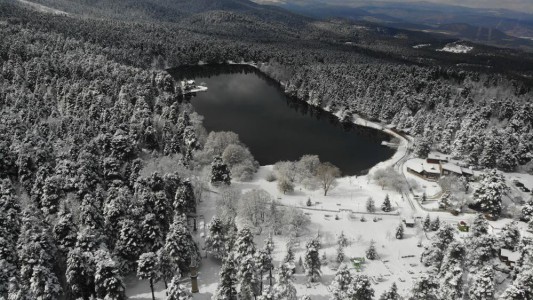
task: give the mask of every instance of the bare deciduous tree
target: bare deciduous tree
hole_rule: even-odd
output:
[[[336,185],[336,178],[341,177],[341,171],[335,166],[329,162],[325,162],[320,164],[317,169],[317,178],[320,183],[322,188],[324,191],[324,196],[327,196],[328,191]]]

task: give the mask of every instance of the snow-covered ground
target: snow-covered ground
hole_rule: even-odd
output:
[[[16,0],[19,2],[36,10],[40,12],[47,13],[55,14],[60,15],[69,15],[66,12],[52,8],[36,3],[24,0]]]
[[[452,43],[453,44],[448,44],[444,47],[441,49],[435,50],[438,51],[454,53],[468,53],[474,49],[474,47],[468,46],[465,45]]]
[[[418,44],[420,45],[416,45],[411,48],[418,49],[419,49],[431,46],[431,44]]]
[[[321,255],[325,253],[327,258],[322,267],[322,277],[319,283],[308,285],[301,266],[297,265],[294,283],[299,296],[310,295],[312,300],[325,300],[330,298],[328,287],[333,279],[338,266],[333,261],[336,254],[336,242],[339,235],[344,232],[350,243],[344,252],[347,258],[364,257],[371,240],[375,241],[379,259],[372,261],[366,260],[362,272],[371,277],[376,294],[376,298],[394,282],[398,285],[399,291],[404,297],[412,287],[414,280],[427,269],[420,263],[420,256],[424,248],[418,245],[428,245],[433,233],[424,233],[421,229],[421,220],[428,214],[454,226],[460,221],[471,223],[475,215],[469,214],[454,216],[447,212],[427,210],[433,208],[431,202],[423,207],[407,193],[401,194],[392,190],[385,190],[370,179],[377,170],[392,167],[403,172],[406,180],[414,182],[414,194],[420,194],[424,192],[429,196],[440,194],[440,188],[437,183],[425,181],[421,178],[406,172],[406,165],[421,162],[415,159],[408,160],[408,152],[409,140],[402,137],[378,124],[355,118],[354,122],[361,125],[372,127],[388,132],[400,140],[398,151],[388,160],[380,163],[370,170],[369,175],[344,177],[339,179],[337,186],[324,197],[322,189],[309,190],[297,184],[293,193],[285,195],[278,191],[276,181],[270,183],[267,179],[273,170],[273,166],[262,166],[251,182],[233,182],[232,186],[242,191],[253,189],[262,189],[266,191],[282,205],[299,207],[309,216],[311,223],[298,237],[295,248],[296,261],[304,254],[306,242],[320,234],[322,245]],[[204,258],[200,267],[198,280],[200,292],[194,295],[194,299],[210,299],[217,287],[219,278],[220,262],[210,258]],[[202,217],[196,237],[202,249],[204,241],[204,225],[216,214],[214,202],[221,196],[207,191],[197,210]],[[132,277],[127,279],[127,294],[132,299],[151,299],[149,284]],[[275,236],[274,264],[278,266],[286,252],[287,237]],[[397,240],[394,235],[395,230],[404,218],[415,218],[417,225],[413,228],[405,228],[405,239]],[[506,174],[510,178],[518,178],[530,187],[533,183],[533,176],[521,174]],[[393,206],[393,211],[386,214],[381,211],[380,207],[387,194],[390,198]],[[366,202],[369,197],[373,197],[377,210],[375,215],[369,214],[366,210]],[[502,219],[496,222],[491,222],[492,231],[497,233],[510,219]],[[157,299],[165,299],[164,285],[157,283],[155,295]],[[254,239],[258,247],[262,247],[268,232],[264,231]],[[525,231],[525,224],[521,223],[522,233],[529,235]],[[310,207],[305,206],[308,199],[314,204]],[[347,259],[345,263],[355,272]],[[457,236],[466,236],[457,231]],[[189,284],[185,277],[182,282]],[[364,215],[366,222],[360,221]]]

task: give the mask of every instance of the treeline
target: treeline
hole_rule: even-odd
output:
[[[174,81],[164,72],[144,70],[115,62],[106,58],[102,47],[50,32],[42,32],[19,25],[0,23],[2,43],[0,50],[0,187],[0,299],[93,299],[125,299],[125,290],[122,275],[138,271],[137,267],[148,268],[155,260],[165,283],[199,261],[198,249],[189,232],[187,216],[195,211],[196,199],[201,191],[199,183],[188,179],[192,171],[192,153],[202,146],[201,141],[205,134],[200,122],[188,104],[180,104],[180,95],[175,93]]]
[[[292,76],[286,79],[278,75],[278,71],[269,67],[262,68],[265,72],[285,83],[286,92],[313,105],[342,113],[344,119],[349,120],[356,114],[371,120],[384,121],[418,138],[420,142],[431,146],[437,150],[467,159],[471,164],[489,168],[497,167],[507,171],[513,171],[517,166],[527,164],[533,157],[533,105],[530,103],[532,94],[526,91],[521,84],[497,74],[487,75],[443,69],[392,64],[343,63],[341,64],[315,64],[292,68]]]

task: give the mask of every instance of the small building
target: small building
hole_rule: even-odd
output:
[[[462,232],[469,232],[469,228],[468,224],[464,221],[460,221],[458,224],[458,230]]]
[[[462,176],[463,174],[462,169],[460,166],[447,162],[441,164],[441,175],[451,175]]]
[[[434,181],[438,180],[440,176],[441,173],[439,164],[432,164],[425,162],[424,162],[420,164],[414,164],[407,166],[407,171],[411,173],[419,176],[427,180]]]
[[[427,160],[426,158],[427,163],[432,164],[434,164],[445,163],[449,161],[449,156],[436,152],[430,152],[428,155]]]
[[[462,174],[464,176],[468,178],[473,177],[474,175],[474,174],[473,170],[472,170],[468,168],[461,168]]]
[[[412,218],[408,218],[410,219],[404,219],[404,224],[405,222],[406,227],[411,227],[409,228],[415,227],[415,223],[416,224],[414,219]]]
[[[513,267],[520,257],[520,253],[517,251],[513,251],[506,249],[502,249],[504,248],[500,249],[500,256],[499,254],[500,261],[504,262],[507,266],[512,267]]]

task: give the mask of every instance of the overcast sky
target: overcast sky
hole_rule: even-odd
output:
[[[429,2],[444,4],[458,5],[471,7],[488,8],[502,8],[525,12],[533,13],[533,0],[425,0]],[[253,0],[257,2],[268,3],[278,2],[291,3],[306,3],[319,2],[331,4],[356,5],[362,2],[361,0]],[[412,2],[418,0],[387,0],[387,2]],[[365,3],[380,2],[382,0],[364,0]]]

